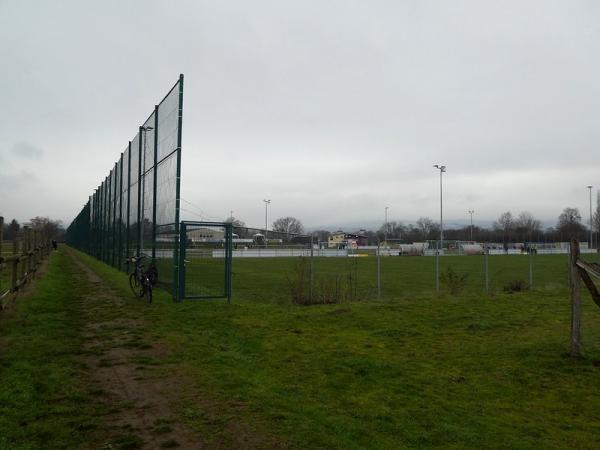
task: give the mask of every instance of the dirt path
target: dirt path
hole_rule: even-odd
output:
[[[105,423],[97,432],[99,441],[92,448],[179,448],[194,449],[203,448],[202,439],[178,419],[173,406],[186,387],[186,380],[179,375],[170,377],[160,370],[160,365],[170,353],[169,349],[150,341],[147,337],[147,324],[124,307],[126,301],[136,301],[132,299],[126,299],[119,293],[109,287],[73,253],[69,253],[81,271],[82,283],[86,288],[84,303],[85,324],[84,329],[84,357],[90,384],[100,403],[106,408]]]

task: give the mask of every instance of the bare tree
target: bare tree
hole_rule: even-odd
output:
[[[563,211],[559,216],[558,221],[557,228],[560,233],[563,234],[563,238],[569,238],[574,237],[581,233],[581,232],[585,232],[585,228],[581,222],[581,215],[578,208],[567,207]]]
[[[394,221],[390,221],[386,224],[382,224],[382,225],[377,232],[377,234],[381,240],[387,235],[387,239],[397,239],[402,238],[402,235],[406,232],[406,227],[400,222]]]
[[[541,223],[539,220],[535,219],[533,215],[526,211],[524,211],[519,214],[518,218],[514,221],[514,227],[516,232],[520,235],[523,240],[533,240],[533,233],[539,233],[541,229]]]
[[[273,231],[277,231],[286,233],[291,234],[304,234],[304,228],[301,222],[296,218],[287,216],[279,218],[273,222],[272,227]]]
[[[503,241],[505,244],[510,237],[512,231],[514,227],[514,220],[511,211],[506,211],[500,215],[498,219],[494,224],[494,229],[502,231]]]
[[[65,231],[61,221],[52,220],[48,217],[44,217],[36,216],[30,220],[29,225],[32,229],[41,231],[47,238],[52,239],[62,240],[64,236]]]
[[[12,219],[10,223],[4,225],[4,239],[7,240],[12,240],[17,236],[20,229],[20,225],[16,219]]]
[[[416,224],[419,231],[420,236],[422,240],[426,240],[433,229],[434,228],[434,224],[433,220],[427,217],[422,217],[417,220]]]

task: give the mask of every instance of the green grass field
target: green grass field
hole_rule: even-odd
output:
[[[294,278],[299,258],[240,258],[233,261],[233,280],[234,296],[242,300],[250,299],[259,302],[284,302],[289,300],[289,280]],[[409,298],[416,295],[431,295],[436,293],[435,276],[435,257],[381,257],[381,298]],[[372,299],[377,297],[377,260],[374,256],[358,258],[314,258],[314,274],[317,281],[350,274],[354,277],[359,299]],[[222,293],[224,283],[223,278],[224,265],[222,260],[209,258],[191,259],[187,264],[186,291],[190,295]],[[529,272],[530,260],[528,255],[500,255],[489,257],[488,264],[489,290],[492,295],[502,292],[507,284],[515,280],[521,280],[529,284]],[[552,291],[567,288],[567,255],[534,255],[531,260],[534,290]],[[480,295],[485,292],[485,261],[483,256],[445,256],[440,259],[440,272],[445,273],[449,268],[457,274],[466,276],[463,295]],[[587,254],[582,256],[587,260],[600,262],[600,254]],[[448,287],[442,280],[440,284],[442,293],[448,293]]]
[[[177,406],[181,420],[207,438],[209,449],[212,437],[219,436],[228,422],[243,423],[266,430],[293,448],[401,448],[412,447],[491,448],[597,448],[600,437],[600,310],[585,295],[583,326],[584,359],[569,358],[569,292],[566,285],[566,255],[535,257],[534,291],[504,294],[502,284],[516,278],[528,279],[527,256],[490,257],[493,295],[483,295],[483,258],[473,257],[443,257],[442,266],[451,265],[458,273],[468,273],[466,294],[434,296],[434,258],[383,258],[383,298],[305,307],[290,304],[286,280],[297,261],[292,259],[234,260],[234,299],[230,306],[224,300],[173,302],[168,294],[157,290],[154,304],[148,307],[130,297],[125,275],[80,253],[76,255],[127,299],[118,314],[142,318],[146,322],[144,338],[153,344],[161,343],[174,350],[169,356],[152,362],[166,373],[180,373],[192,379],[200,397],[209,396],[221,420],[208,413],[206,401],[194,401],[193,395]],[[94,438],[93,424],[100,421],[80,398],[89,398],[78,374],[78,325],[83,314],[77,288],[68,281],[75,267],[63,249],[52,258],[50,270],[30,299],[19,302],[15,316],[0,320],[0,347],[9,349],[0,366],[0,380],[15,380],[0,384],[0,404],[9,404],[9,412],[0,416],[0,445],[9,448],[23,436],[19,424],[27,414],[35,419],[37,433],[29,434],[22,448],[35,448],[37,442],[51,442],[49,447],[72,446]],[[375,258],[365,258],[355,261],[349,259],[317,259],[316,271],[323,276],[355,269],[361,279],[374,280]],[[198,262],[190,283],[216,283],[218,273],[199,270],[205,262]],[[370,290],[372,281],[365,281],[362,289]],[[41,404],[47,413],[33,413]]]

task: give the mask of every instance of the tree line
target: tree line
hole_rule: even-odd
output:
[[[47,217],[37,216],[22,224],[15,219],[5,222],[3,226],[3,239],[6,241],[10,241],[18,236],[23,226],[27,226],[35,230],[42,231],[44,235],[48,236],[50,239],[54,239],[60,241],[64,240],[65,229],[61,220],[53,220]]]
[[[468,225],[457,228],[444,228],[444,240],[471,240],[479,242],[495,242],[500,243],[523,242],[562,242],[567,241],[573,237],[585,242],[589,239],[589,224],[584,225],[580,211],[576,208],[566,207],[559,215],[555,226],[544,228],[541,221],[536,218],[529,212],[523,211],[516,215],[509,211],[503,212],[493,223],[491,227],[472,226]],[[427,217],[421,217],[414,223],[406,224],[400,221],[390,221],[384,224],[377,230],[361,230],[368,238],[370,244],[387,239],[391,239],[406,242],[416,242],[439,239],[440,233],[440,227],[438,223]],[[272,224],[271,230],[288,234],[305,234],[305,229],[301,221],[294,217],[287,216],[276,219]],[[592,219],[593,231],[600,232],[600,200]],[[320,241],[326,241],[331,233],[327,230],[316,230],[310,233],[318,237]],[[245,223],[237,218],[231,217],[227,220],[237,227],[246,227]]]

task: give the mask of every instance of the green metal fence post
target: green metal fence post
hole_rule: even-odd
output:
[[[109,250],[109,244],[108,240],[109,232],[109,205],[110,191],[109,187],[110,181],[109,177],[107,175],[105,182],[105,189],[104,212],[104,262],[108,264],[109,256],[108,258]]]
[[[153,155],[154,159],[153,164],[153,202],[152,233],[152,260],[154,264],[156,259],[157,227],[157,180],[158,147],[158,118],[159,106],[155,104],[154,117],[154,150]]]
[[[104,189],[104,209],[103,213],[104,219],[104,231],[103,235],[104,239],[104,262],[107,263],[108,259],[108,228],[109,222],[108,224],[109,194],[109,177],[107,176],[105,180]]]
[[[111,178],[110,171],[106,181],[106,190],[105,213],[105,263],[110,265],[110,215],[111,207],[110,203],[111,193]]]
[[[111,185],[113,191],[111,199],[112,201],[111,216],[112,214],[111,233],[111,248],[111,264],[114,268],[116,265],[116,255],[118,248],[118,242],[116,232],[116,216],[117,182],[117,175],[118,163],[115,163],[114,169],[113,169]]]
[[[123,219],[122,215],[123,207],[123,197],[122,193],[123,189],[123,153],[121,153],[119,163],[119,210],[118,233],[118,237],[117,268],[121,271],[123,266],[122,255],[122,237]]]
[[[0,216],[0,260],[2,257],[2,253],[3,235],[4,221],[4,217]],[[2,265],[0,265],[0,294],[3,293],[2,288],[2,275],[1,277],[2,269]]]
[[[178,119],[177,144],[177,149],[176,188],[175,219],[175,234],[179,239],[181,241],[182,234],[180,232],[180,195],[181,165],[182,124],[183,102],[183,88],[184,78],[183,74],[180,74],[179,83],[179,96]],[[175,262],[174,267],[174,280],[179,280],[179,272],[186,270],[180,263],[181,259],[178,254],[181,243],[180,241],[180,245],[175,247],[176,251],[174,257]],[[182,287],[178,287],[176,291],[176,299],[179,299]]]
[[[96,250],[95,223],[96,193],[96,189],[91,196],[90,213],[91,214],[90,219],[90,251],[93,256],[96,256]]]
[[[94,245],[93,243],[94,251],[94,255],[97,260],[99,257],[99,248],[98,243],[99,239],[98,232],[98,216],[99,194],[99,188],[96,188],[94,195]]]
[[[178,278],[177,300],[182,301],[185,297],[185,288],[186,266],[186,257],[187,235],[187,226],[183,221],[180,225],[179,248],[179,263],[178,265],[179,269],[178,273],[179,279]]]
[[[99,242],[99,255],[100,255],[99,259],[102,260],[104,255],[104,247],[103,245],[104,241],[103,237],[104,229],[103,217],[104,203],[104,183],[101,183],[100,188],[99,214],[98,220],[99,226],[99,236],[98,234]]]
[[[137,213],[137,250],[136,255],[139,257],[141,253],[143,238],[142,234],[143,232],[143,218],[142,203],[141,196],[143,195],[142,188],[142,175],[143,171],[142,164],[142,154],[143,148],[142,144],[143,128],[144,127],[140,126],[138,136],[139,136],[138,143],[138,190]]]
[[[104,212],[105,190],[105,183],[103,182],[100,189],[100,202],[99,219],[100,231],[99,235],[100,255],[101,262],[104,258]]]
[[[226,238],[225,259],[226,263],[225,284],[225,289],[228,303],[231,303],[232,293],[232,253],[233,241],[232,243],[233,235],[233,223],[226,223]]]
[[[100,220],[101,206],[101,197],[102,197],[101,193],[102,185],[99,185],[96,196],[96,241],[95,245],[96,249],[96,258],[100,260],[101,258],[101,224]]]
[[[127,191],[127,210],[126,241],[126,257],[129,258],[130,254],[130,198],[131,194],[130,190],[131,184],[131,141],[129,141],[128,146],[128,156]],[[127,259],[126,266],[126,271],[129,272],[129,262]]]
[[[100,188],[98,187],[94,195],[95,199],[94,204],[94,210],[95,208],[94,215],[95,215],[94,220],[94,248],[95,256],[98,260],[99,258],[99,225],[98,221],[99,217],[99,196],[100,198],[99,190]]]

